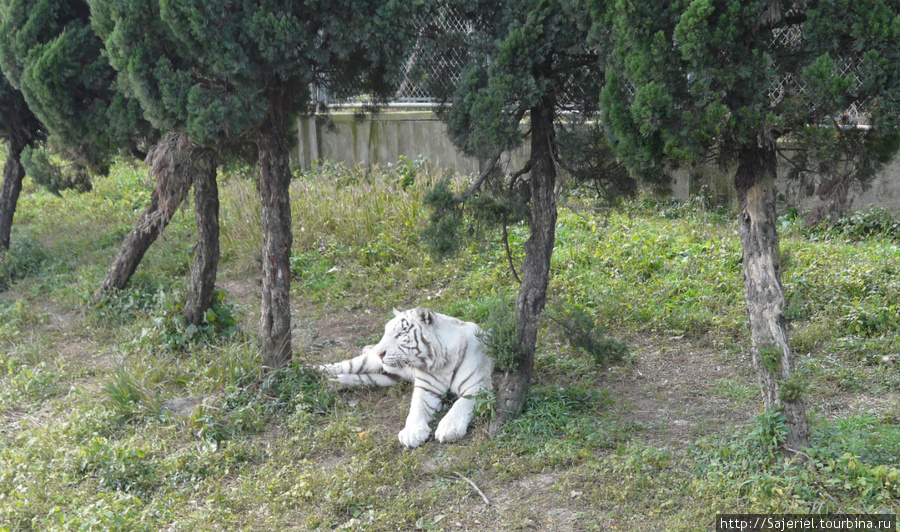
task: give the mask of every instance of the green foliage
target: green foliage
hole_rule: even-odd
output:
[[[633,197],[637,191],[637,181],[628,173],[626,168],[615,156],[600,121],[583,121],[575,117],[567,117],[566,121],[561,121],[556,132],[559,149],[559,164],[574,181],[575,185],[589,187],[604,204],[614,204],[624,197]],[[579,192],[574,186],[569,194]]]
[[[897,99],[892,96],[900,86],[900,73],[895,67],[899,52],[889,39],[898,37],[898,8],[892,2],[808,2],[802,6],[774,8],[766,1],[703,0],[651,4],[638,9],[626,2],[592,2],[594,17],[594,41],[610,51],[605,85],[600,98],[614,150],[629,167],[657,181],[667,164],[686,167],[712,157],[731,163],[741,150],[759,147],[761,138],[771,147],[780,138],[798,147],[798,166],[829,180],[841,176],[864,181],[897,149]],[[855,129],[856,120],[843,114],[854,104],[865,102],[869,130]],[[792,31],[799,31],[801,19],[803,39],[785,38]]]
[[[160,309],[170,301],[170,297],[166,291],[170,289],[167,284],[135,276],[125,289],[104,297],[91,309],[94,316],[99,320],[109,325],[115,326],[133,322],[141,313]]]
[[[114,368],[103,387],[103,393],[106,399],[121,416],[130,417],[136,415],[146,415],[157,418],[161,417],[163,413],[159,391],[166,378],[166,368],[173,361],[166,357],[161,358],[145,355],[127,363],[122,360],[117,360]]]
[[[411,21],[423,5],[418,3],[338,1],[298,3],[282,1],[260,5],[235,3],[227,4],[196,1],[153,3],[92,0],[92,26],[106,45],[111,64],[120,74],[120,80],[136,94],[148,116],[163,130],[186,130],[195,142],[207,145],[238,147],[253,140],[274,106],[287,117],[307,112],[317,103],[310,101],[309,83],[314,79],[316,84],[328,87],[336,99],[363,92],[379,102],[390,94],[413,31]],[[222,25],[209,25],[208,20],[222,20]]]
[[[43,140],[46,133],[43,127],[28,106],[22,93],[10,83],[6,76],[0,73],[0,141],[7,146],[0,147],[1,151],[9,157],[15,158],[29,143]],[[2,67],[2,59],[0,59],[0,67]],[[4,162],[7,157],[3,157]]]
[[[22,153],[22,162],[27,174],[35,184],[40,185],[53,194],[59,195],[61,190],[73,189],[79,192],[91,191],[92,185],[89,175],[85,168],[79,168],[74,165],[63,165],[53,161],[45,146],[40,148],[25,148]]]
[[[823,513],[846,511],[897,513],[900,412],[890,399],[900,385],[897,363],[899,319],[887,312],[883,328],[859,335],[847,309],[887,310],[897,302],[896,242],[874,235],[852,241],[835,233],[807,234],[794,222],[783,236],[785,286],[807,318],[796,322],[791,335],[809,401],[821,406],[811,418],[813,448],[804,467],[786,463],[777,448],[784,428],[777,412],[743,424],[745,412],[755,409],[760,393],[745,361],[746,308],[741,293],[740,255],[733,216],[698,201],[685,204],[641,197],[604,212],[560,210],[550,292],[628,341],[635,363],[601,371],[548,334],[551,322],[540,330],[531,397],[521,418],[490,438],[486,430],[494,404],[491,394],[476,395],[480,416],[460,443],[404,450],[396,440],[412,387],[335,391],[321,377],[294,367],[273,378],[262,370],[258,346],[250,338],[197,342],[173,353],[134,340],[161,315],[159,291],[171,302],[186,279],[182,253],[193,239],[190,208],[178,215],[144,262],[132,288],[96,308],[88,303],[115,249],[98,247],[97,240],[113,241],[143,209],[149,192],[141,172],[122,164],[85,196],[64,193],[65,201],[40,190],[22,196],[18,230],[52,260],[14,283],[0,307],[0,464],[0,526],[11,530],[312,529],[350,527],[389,531],[470,523],[472,527],[534,528],[691,530],[727,511]],[[418,236],[429,215],[420,200],[439,176],[425,172],[405,190],[394,173],[324,164],[292,181],[295,274],[292,301],[302,301],[299,345],[343,359],[347,343],[377,338],[387,308],[426,304],[439,311],[483,324],[511,276],[501,246],[468,244],[444,262],[432,262]],[[227,240],[221,265],[233,290],[224,302],[253,307],[256,284],[246,269],[260,249],[253,242],[254,184],[232,176],[221,186]],[[658,362],[683,371],[662,389],[642,376]],[[495,504],[496,521],[484,521],[484,502],[457,473],[475,482]],[[688,350],[709,367],[738,368],[738,372],[692,375]],[[511,251],[520,258],[528,228],[509,227]],[[319,363],[318,352],[302,356],[305,362]],[[243,326],[255,318],[237,315]],[[511,294],[502,297],[509,312]]]
[[[484,238],[485,231],[494,230],[500,226],[516,224],[529,218],[528,207],[528,188],[520,184],[510,190],[494,171],[494,177],[484,183],[480,190],[470,196],[463,194],[457,195],[450,187],[449,181],[445,180],[437,183],[424,197],[424,204],[431,209],[429,224],[422,232],[421,236],[429,251],[438,258],[445,258],[457,252],[478,237]]]
[[[692,451],[689,465],[695,477],[692,486],[695,496],[708,497],[724,507],[735,504],[761,511],[784,511],[816,508],[820,511],[838,511],[845,507],[836,497],[852,497],[856,508],[875,510],[890,507],[900,493],[900,470],[887,464],[896,459],[895,444],[900,436],[895,427],[886,427],[869,416],[854,416],[814,425],[813,448],[807,450],[809,461],[806,465],[790,464],[783,459],[777,448],[786,431],[779,413],[759,415],[752,431],[746,436],[702,439]],[[871,465],[876,459],[880,465]]]
[[[803,400],[806,396],[808,385],[805,379],[794,373],[787,380],[779,381],[779,396],[783,401],[788,402]]]
[[[597,324],[596,320],[582,309],[576,307],[568,309],[558,317],[551,316],[551,320],[558,326],[558,335],[574,349],[578,350],[589,356],[597,365],[603,367],[623,360],[629,352],[627,344],[609,336],[607,330]]]
[[[220,289],[215,292],[210,307],[206,312],[200,326],[186,323],[182,311],[183,303],[162,291],[155,293],[153,304],[153,326],[142,330],[138,341],[142,346],[150,348],[158,347],[164,350],[171,351],[183,350],[200,344],[233,339],[239,334],[238,317],[236,309],[229,303],[225,302],[226,292]]]
[[[338,400],[335,391],[327,386],[326,379],[317,372],[299,368],[272,372],[260,382],[252,383],[248,386],[230,389],[218,402],[202,403],[194,410],[189,422],[192,430],[198,437],[219,445],[247,433],[257,433],[263,431],[267,422],[275,418],[295,415],[312,416],[323,416],[333,411]]]
[[[874,237],[892,240],[896,242],[900,241],[900,220],[896,219],[888,209],[883,207],[871,207],[865,210],[849,213],[838,220],[831,229],[831,232],[839,234],[852,241],[859,241]]]
[[[482,322],[483,334],[479,337],[485,345],[489,356],[494,360],[496,368],[501,371],[511,371],[516,368],[518,355],[516,346],[519,332],[519,328],[512,302],[506,292],[501,292],[497,295],[492,297],[485,303],[486,315]]]
[[[605,418],[604,413],[615,402],[607,392],[572,385],[556,387],[536,386],[529,395],[522,413],[504,425],[503,431],[497,437],[498,445],[507,447],[514,452],[538,461],[545,460],[544,465],[563,462],[586,452],[593,447],[607,447],[617,438],[609,433],[614,431],[614,424]]]
[[[806,319],[808,315],[805,309],[806,303],[804,296],[797,292],[789,294],[788,299],[788,304],[782,313],[785,319],[793,321]]]
[[[116,81],[116,75],[102,51],[102,44],[90,27],[90,10],[85,0],[70,2],[55,0],[37,3],[23,0],[4,0],[0,6],[0,66],[13,85],[22,91],[31,109],[50,134],[50,142],[63,150],[66,157],[77,160],[95,172],[105,172],[113,154],[120,150],[128,153],[141,144],[154,141],[155,133],[148,122],[144,120],[138,103],[121,90]]]
[[[428,161],[423,155],[414,160],[409,160],[405,155],[400,155],[396,164],[392,163],[388,163],[383,170],[386,173],[392,175],[403,190],[406,190],[415,184],[419,176],[424,170]]]
[[[158,465],[143,450],[131,448],[126,444],[110,443],[106,438],[96,437],[80,450],[79,455],[80,464],[79,472],[97,477],[102,487],[108,490],[113,490],[131,493],[143,494],[148,491],[156,488],[153,474]]]
[[[450,255],[459,248],[460,240],[460,228],[462,224],[462,206],[459,199],[450,188],[450,184],[446,179],[437,183],[428,191],[423,199],[424,204],[431,209],[430,224],[422,233],[422,238],[431,253],[439,257]]]
[[[757,346],[761,365],[769,372],[777,375],[781,367],[783,353],[780,347],[774,344],[766,344]]]
[[[38,241],[26,234],[20,234],[12,242],[9,250],[0,250],[0,288],[7,289],[17,281],[39,275],[58,263],[48,250]]]

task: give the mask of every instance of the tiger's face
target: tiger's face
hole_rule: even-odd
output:
[[[381,359],[385,370],[410,368],[419,369],[429,369],[433,363],[432,347],[427,334],[427,329],[434,323],[434,315],[430,310],[419,308],[401,312],[394,310],[395,317],[385,325],[385,334],[373,350]]]

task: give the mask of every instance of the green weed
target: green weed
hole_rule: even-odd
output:
[[[164,381],[167,377],[166,367],[171,363],[171,359],[167,358],[157,359],[152,356],[145,355],[130,362],[127,366],[121,360],[117,360],[115,366],[103,387],[103,393],[107,401],[124,416],[129,417],[138,413],[158,418],[163,414],[160,396],[160,390]]]
[[[239,336],[240,328],[238,324],[239,314],[233,305],[225,301],[226,291],[219,289],[214,293],[210,308],[206,312],[200,326],[186,323],[183,314],[183,302],[180,295],[172,296],[161,290],[154,295],[151,312],[152,318],[152,326],[143,328],[138,343],[143,347],[152,349],[157,347],[165,351],[178,351],[193,346],[231,340]]]
[[[682,203],[639,197],[602,213],[560,209],[548,308],[579,308],[581,325],[606,329],[633,347],[624,367],[598,368],[593,359],[576,353],[545,319],[540,333],[532,391],[524,413],[490,438],[485,429],[494,407],[491,394],[476,396],[479,417],[464,440],[450,445],[430,441],[416,451],[402,448],[396,438],[408,406],[410,386],[336,393],[317,375],[294,367],[272,375],[263,371],[252,335],[255,303],[221,296],[205,327],[189,331],[178,319],[193,233],[191,206],[187,205],[149,252],[128,288],[96,306],[90,302],[120,242],[145,207],[151,189],[143,169],[120,164],[88,194],[53,196],[28,185],[21,199],[14,237],[34,248],[16,248],[0,310],[0,408],[6,422],[0,436],[0,530],[364,529],[368,530],[566,528],[593,530],[695,530],[726,511],[797,512],[861,511],[897,513],[898,411],[890,399],[900,385],[897,244],[881,214],[833,230],[803,230],[797,217],[781,219],[786,310],[808,407],[813,413],[831,402],[858,399],[875,403],[869,414],[812,415],[813,445],[806,465],[787,463],[777,449],[786,429],[777,414],[760,416],[748,425],[723,424],[719,409],[752,410],[759,393],[752,378],[723,372],[701,389],[671,381],[674,404],[644,403],[657,398],[637,394],[658,378],[640,345],[677,342],[710,355],[709,364],[750,364],[739,242],[733,213],[712,208],[705,199]],[[419,236],[429,217],[421,200],[442,175],[415,161],[403,160],[378,170],[323,162],[293,179],[292,307],[303,330],[334,311],[387,316],[391,306],[406,308],[421,304],[480,324],[509,347],[514,285],[500,237],[478,226],[453,257],[436,262]],[[222,273],[230,280],[255,272],[259,258],[258,200],[249,167],[222,175]],[[643,417],[652,410],[709,401],[695,412],[699,428],[676,436]],[[517,266],[523,260],[527,226],[509,226],[510,251]],[[495,502],[491,510],[457,472],[473,481]],[[173,399],[184,399],[193,410],[174,413]],[[240,324],[251,333],[232,336],[225,331]],[[50,314],[65,306],[65,321]],[[348,337],[349,346],[368,339]]]

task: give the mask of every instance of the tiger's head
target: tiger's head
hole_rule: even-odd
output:
[[[419,308],[403,311],[394,310],[395,317],[388,322],[385,327],[385,334],[373,350],[381,359],[386,371],[393,369],[411,368],[429,371],[441,363],[440,353],[444,351],[438,347],[434,329],[437,317],[434,312],[426,308]]]

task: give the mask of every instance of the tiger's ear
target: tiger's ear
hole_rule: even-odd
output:
[[[418,307],[416,310],[416,316],[423,324],[428,325],[433,325],[435,318],[434,312],[429,309],[422,307]]]
[[[401,313],[401,311],[400,311],[395,308],[392,309],[395,317],[400,315]]]

